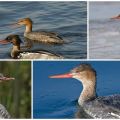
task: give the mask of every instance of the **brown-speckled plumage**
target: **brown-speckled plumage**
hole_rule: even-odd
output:
[[[24,33],[24,37],[28,38],[29,39],[45,43],[58,44],[63,44],[64,42],[62,38],[57,34],[52,32],[44,32],[46,31],[40,32],[33,32],[32,29],[32,23],[33,23],[31,19],[29,18],[23,18],[25,19],[20,19],[17,23],[17,25],[22,26],[23,24],[26,28]]]

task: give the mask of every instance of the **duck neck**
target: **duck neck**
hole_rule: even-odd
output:
[[[17,58],[19,54],[20,50],[20,46],[16,45],[13,45],[13,47],[11,53],[11,57],[13,58]]]
[[[33,32],[32,31],[32,24],[30,23],[31,24],[27,24],[26,27],[25,33]]]
[[[85,83],[83,83],[83,89],[78,101],[78,102],[81,106],[86,102],[94,99],[95,97],[96,99],[96,84],[95,80],[87,80],[87,82]],[[93,83],[93,81],[94,81],[94,82]]]

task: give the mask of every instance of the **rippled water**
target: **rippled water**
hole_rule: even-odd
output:
[[[7,35],[12,34],[16,34],[20,35],[21,38],[24,42],[23,33],[25,29],[24,27],[23,27],[16,29],[11,28],[7,26],[4,25],[6,24],[16,22],[17,20],[21,18],[30,17],[34,23],[33,28],[34,31],[50,31],[59,33],[60,35],[64,40],[68,44],[58,45],[47,45],[39,43],[33,43],[33,47],[30,49],[35,50],[41,50],[39,49],[49,50],[55,53],[62,55],[66,58],[72,58],[76,59],[81,58],[86,58],[87,54],[87,36],[86,38],[87,32],[86,34],[87,28],[86,21],[87,15],[86,11],[87,7],[86,2],[80,2],[82,1],[74,2],[27,2],[23,1],[25,2],[0,2],[0,16],[1,21],[0,28],[0,39],[4,39]],[[10,50],[12,45],[8,44],[10,45],[3,45],[5,46],[0,45],[0,58],[10,58],[9,55]]]
[[[90,32],[89,30],[90,36],[89,35],[90,41],[90,58],[97,59],[120,59],[120,46],[119,48],[120,42],[120,20],[114,20],[110,19],[111,17],[116,16],[120,13],[120,2],[90,2],[90,12],[89,10],[90,16]]]
[[[84,62],[78,61],[51,61],[53,62],[47,61],[35,61],[33,64],[34,73],[33,74],[34,78],[33,83],[33,117],[36,118],[75,118],[79,116],[81,118],[87,118],[79,109],[77,102],[77,101],[82,90],[82,84],[77,80],[69,78],[61,79],[55,79],[49,78],[49,76],[59,74],[66,73],[68,72],[75,67]],[[88,62],[88,61],[84,63],[90,63],[97,72],[97,92],[98,96],[104,96],[114,94],[120,94],[120,88],[118,83],[120,82],[120,73],[119,75],[120,62],[115,61],[117,62],[110,61],[112,62],[106,61],[94,61]]]

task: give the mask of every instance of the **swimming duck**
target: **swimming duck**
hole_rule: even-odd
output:
[[[31,19],[29,18],[25,18],[23,19],[17,20],[19,21],[15,24],[13,25],[20,26],[24,25],[26,28],[24,33],[24,37],[28,38],[28,39],[41,42],[45,43],[58,44],[63,44],[64,42],[62,38],[57,34],[52,32],[43,32],[45,31],[41,32],[33,32],[32,29],[32,25],[33,23]]]
[[[12,43],[13,45],[11,52],[11,57],[15,59],[63,59],[63,57],[59,55],[54,54],[44,50],[34,51],[22,51],[20,47],[20,45],[22,42],[18,35],[9,35],[9,36],[5,38],[5,39],[0,41],[0,44],[5,44]]]
[[[83,108],[85,112],[93,118],[98,119],[96,118],[103,119],[114,119],[119,118],[120,120],[120,94],[111,95],[107,96],[104,96],[98,97],[96,93],[96,72],[94,68],[89,64],[81,64],[81,65],[75,68],[69,72],[65,74],[50,76],[50,78],[74,78],[81,82],[83,86],[83,89],[78,100],[78,104]]]

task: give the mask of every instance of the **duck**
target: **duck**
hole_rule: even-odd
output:
[[[31,19],[29,18],[25,18],[18,20],[17,23],[13,24],[13,26],[18,26],[16,27],[25,26],[26,27],[24,33],[24,37],[28,38],[28,39],[44,43],[51,44],[63,44],[64,42],[64,41],[57,33],[51,32],[42,31],[40,32],[33,32],[32,29],[32,25],[33,23]]]
[[[7,110],[4,105],[0,104],[0,118],[3,119],[10,119],[11,117],[11,116]],[[1,72],[0,74],[0,82],[11,81],[9,80],[13,80],[16,79],[12,77],[8,77],[4,76]]]
[[[48,76],[51,78],[57,79],[60,78],[72,78],[76,79],[82,83],[83,87],[83,89],[81,93],[79,98],[78,99],[78,103],[81,109],[82,108],[86,114],[90,116],[90,118],[99,119],[120,119],[120,94],[117,94],[105,96],[98,96],[96,92],[96,71],[90,64],[84,63],[74,68],[69,72],[64,74]]]
[[[0,40],[0,44],[6,44],[11,43],[13,45],[12,48],[11,53],[11,57],[14,59],[63,59],[63,57],[59,55],[49,52],[45,50],[33,51],[22,51],[20,45],[22,42],[19,36],[20,35],[13,34],[8,36],[3,40]]]

